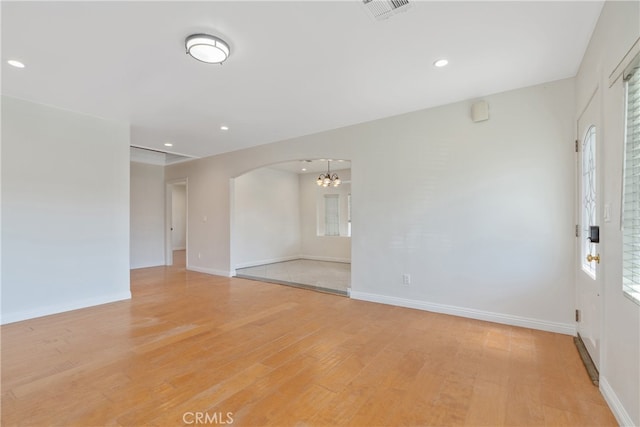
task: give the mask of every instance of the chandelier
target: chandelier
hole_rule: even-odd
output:
[[[330,161],[328,161],[328,166],[326,174],[321,174],[318,178],[316,182],[318,186],[327,187],[331,186],[336,187],[340,186],[341,181],[339,177],[336,173],[331,174],[330,169]]]

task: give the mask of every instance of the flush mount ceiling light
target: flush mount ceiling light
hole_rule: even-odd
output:
[[[164,146],[171,147],[174,145],[171,143],[164,143]]]
[[[436,67],[441,68],[446,66],[447,64],[448,66],[448,60],[443,58],[435,61],[433,65]]]
[[[7,63],[12,66],[18,68],[25,68],[24,62],[23,64],[22,62],[15,60],[8,60]]]
[[[338,175],[334,173],[335,174],[330,174],[330,161],[328,161],[328,169],[326,174],[321,174],[318,178],[316,182],[318,186],[327,187],[331,186],[336,187],[340,186],[341,181]]]
[[[221,125],[223,126],[220,126],[220,130],[225,131],[229,130],[229,127],[225,125]]]
[[[197,60],[207,63],[216,64],[220,64],[226,60],[230,54],[230,50],[228,44],[217,37],[206,34],[195,34],[187,37],[185,43],[186,49],[186,53],[190,55]]]

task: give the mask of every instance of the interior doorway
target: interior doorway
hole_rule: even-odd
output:
[[[181,261],[188,265],[187,243],[188,237],[188,183],[186,178],[171,181],[166,184],[166,210],[165,251],[166,265],[174,265],[174,251],[185,251],[180,253]]]

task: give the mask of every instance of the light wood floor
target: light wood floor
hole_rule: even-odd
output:
[[[289,287],[188,272],[179,266],[132,270],[132,300],[2,326],[2,425],[64,425],[85,426],[108,425],[194,425],[197,416],[228,422],[227,412],[236,425],[506,425],[616,425],[615,420],[597,389],[591,385],[571,337],[360,301]]]

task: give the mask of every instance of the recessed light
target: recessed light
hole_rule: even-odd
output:
[[[433,65],[436,67],[441,68],[446,66],[449,62],[448,60],[443,58],[443,59],[436,60]]]
[[[307,168],[303,168],[301,169],[303,172],[307,171]]]
[[[164,143],[164,146],[168,147],[172,147],[174,145],[171,143]]]
[[[220,130],[226,131],[229,130],[229,127],[224,125],[222,126],[220,126]]]
[[[25,68],[25,64],[19,61],[15,60],[8,60],[7,63],[12,66],[18,68]]]

